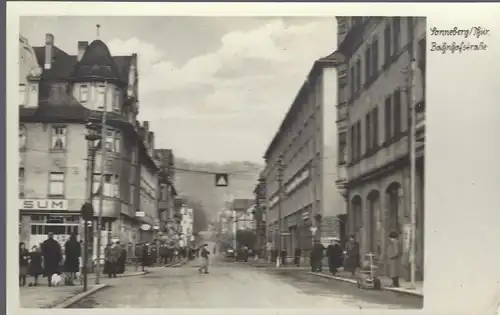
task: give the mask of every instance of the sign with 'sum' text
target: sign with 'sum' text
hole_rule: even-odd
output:
[[[68,201],[63,199],[20,199],[20,210],[51,210],[68,211]]]

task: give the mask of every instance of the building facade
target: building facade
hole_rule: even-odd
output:
[[[360,244],[361,254],[373,252],[381,259],[382,272],[387,272],[385,249],[389,232],[394,231],[401,235],[403,258],[403,264],[409,277],[410,225],[410,112],[413,93],[415,98],[417,127],[416,170],[416,254],[417,278],[423,278],[424,226],[424,189],[424,157],[425,103],[425,18],[338,17],[338,51],[344,58],[344,63],[339,67],[338,76],[339,96],[337,106],[338,155],[343,158],[338,160],[337,183],[348,205],[348,233],[355,235]],[[418,60],[414,76],[415,80],[411,80],[411,63],[413,59]]]
[[[193,226],[193,209],[183,206],[180,211],[181,216],[182,216],[180,224],[181,233],[180,236],[180,246],[182,247],[190,245],[190,242],[194,241]]]
[[[335,132],[335,106],[337,99],[336,89],[338,56],[333,54],[315,62],[307,77],[273,139],[264,156],[266,164],[263,174],[266,185],[267,207],[266,217],[268,228],[267,234],[274,245],[279,247],[279,224],[282,223],[281,243],[289,254],[297,247],[302,248],[305,256],[315,240],[326,242],[331,237],[341,237],[340,232],[343,221],[338,217],[346,212],[345,205],[335,186],[336,157]],[[279,215],[281,206],[281,218]]]
[[[254,204],[247,209],[239,214],[236,218],[236,229],[239,230],[254,231],[255,229],[255,218],[254,214],[256,208]]]
[[[174,218],[174,213],[175,209],[174,205],[174,201],[177,195],[174,183],[175,174],[174,167],[175,164],[173,151],[170,149],[155,149],[155,154],[160,166],[159,181],[159,200],[158,204],[160,224],[160,229],[162,236],[162,240],[173,246],[176,242],[175,236],[179,228],[177,222]]]
[[[154,142],[154,136],[137,121],[138,105],[138,89],[137,56],[111,56],[106,44],[99,40],[77,43],[78,55],[71,55],[56,47],[53,34],[47,34],[45,47],[30,47],[26,39],[20,37],[19,128],[19,152],[20,240],[31,246],[42,242],[49,232],[53,232],[60,241],[64,242],[71,232],[82,234],[83,228],[80,216],[80,208],[92,194],[96,216],[99,211],[99,195],[103,196],[102,221],[102,246],[114,238],[128,245],[129,255],[140,238],[141,218],[136,218],[136,213],[143,211],[145,203],[141,201],[141,176],[154,187],[154,176],[143,175],[145,167],[151,175],[155,166],[150,149]],[[89,149],[96,144],[84,140],[87,132],[85,125],[89,118],[100,119],[105,109],[107,113],[107,133],[100,142],[107,148],[107,156],[104,168],[104,187],[100,186],[102,157],[97,150],[94,172],[91,177],[87,167]],[[97,251],[95,239],[98,232],[93,223],[94,257]]]

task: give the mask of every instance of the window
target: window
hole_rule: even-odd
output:
[[[372,71],[371,66],[371,49],[369,45],[365,51],[365,84],[366,84],[371,81],[370,80],[372,75],[371,72]]]
[[[350,83],[351,81],[350,91],[351,93],[350,98],[354,98],[353,97],[356,91],[356,81],[355,72],[355,68],[353,65],[350,69]]]
[[[114,197],[115,188],[114,187],[113,180],[113,176],[110,174],[105,174],[104,177],[104,185],[102,190],[101,187],[101,175],[98,173],[94,173],[93,180],[93,191],[94,195],[100,195],[102,194],[107,197]]]
[[[63,196],[64,194],[64,187],[65,175],[64,173],[56,172],[51,172],[49,175],[49,195],[54,196]]]
[[[361,86],[361,61],[359,58],[356,63],[356,92],[358,92],[360,90]]]
[[[106,142],[105,144],[108,151],[113,152],[120,152],[121,147],[121,143],[120,132],[115,130],[112,130],[108,129],[107,132]]]
[[[114,177],[113,190],[114,188],[113,196],[116,198],[120,198],[120,188],[119,177],[120,176],[116,175]]]
[[[52,129],[52,142],[51,140],[52,146],[52,150],[64,150],[66,147],[66,134],[67,128],[63,126],[53,126]]]
[[[24,193],[25,177],[25,171],[24,167],[20,167],[19,170],[19,195],[20,197],[24,197]]]
[[[117,88],[115,91],[114,95],[113,104],[113,111],[116,112],[120,112],[120,89]]]
[[[19,148],[20,150],[24,150],[26,149],[27,141],[27,133],[26,128],[24,125],[20,125],[19,128]]]
[[[378,134],[379,132],[378,127],[379,129],[378,122],[379,119],[378,114],[378,107],[375,107],[372,112],[373,118],[372,117],[373,131],[372,137],[373,145],[372,143],[374,149],[378,148],[379,144]]]
[[[387,143],[391,140],[392,136],[392,116],[391,101],[391,97],[387,97],[385,101],[385,121],[384,119],[385,127],[385,140]]]
[[[384,31],[384,64],[387,66],[389,64],[391,55],[391,34],[390,25],[387,25]]]
[[[395,17],[392,22],[393,30],[392,28],[393,34],[392,32],[393,38],[393,54],[397,54],[399,52],[400,48],[400,38],[401,24],[401,20],[399,17]]]
[[[379,56],[378,57],[379,45],[378,40],[379,39],[375,38],[372,44],[371,52],[372,54],[372,72],[371,72],[374,77],[378,74],[379,68],[378,60]]]
[[[88,85],[81,85],[79,89],[79,99],[81,103],[86,103],[88,100],[88,91],[89,93]]]
[[[19,104],[20,106],[24,106],[26,103],[26,85],[24,84],[19,84]]]
[[[394,93],[393,109],[394,111],[394,133],[396,136],[400,134],[402,130],[401,129],[401,91],[397,89]]]
[[[355,149],[356,145],[355,142],[356,138],[355,131],[355,125],[354,125],[350,127],[350,157],[349,159],[351,162],[355,160]]]
[[[361,123],[362,122],[358,121],[356,127],[356,138],[357,136],[356,143],[356,157],[359,159],[361,156]]]
[[[106,101],[105,98],[106,86],[101,84],[97,86],[97,109],[104,110],[105,102]]]
[[[365,118],[365,148],[367,155],[370,151],[372,146],[373,141],[372,143],[371,134],[372,130],[371,117],[371,113],[368,113]]]

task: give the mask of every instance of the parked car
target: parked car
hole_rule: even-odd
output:
[[[247,248],[242,248],[238,250],[236,256],[236,261],[243,261],[248,262],[249,252]]]
[[[233,249],[231,248],[230,248],[226,250],[226,257],[229,258],[235,258],[235,253]]]

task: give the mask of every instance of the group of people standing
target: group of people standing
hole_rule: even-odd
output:
[[[330,273],[334,275],[342,268],[353,275],[355,275],[357,268],[359,268],[361,263],[359,243],[355,240],[355,235],[351,235],[345,246],[345,252],[341,247],[339,238],[334,238],[326,249],[326,256],[328,259],[328,265]],[[399,287],[400,269],[401,262],[400,261],[401,256],[402,256],[397,232],[391,232],[389,235],[389,241],[386,253],[388,260],[388,275],[392,281],[392,287]],[[310,255],[311,269],[314,272],[322,272],[322,262],[325,255],[325,248],[318,240],[314,245]],[[300,260],[300,253],[299,256],[294,258],[298,267]]]
[[[52,275],[59,274],[65,273],[66,284],[72,285],[77,273],[80,269],[81,245],[77,240],[76,234],[72,234],[69,239],[64,245],[64,257],[63,254],[63,249],[59,243],[53,238],[53,233],[49,233],[47,239],[38,246],[34,245],[29,252],[24,242],[19,242],[19,286],[26,286],[28,276],[33,276],[33,281],[28,286],[37,286],[39,277],[42,275],[47,278],[48,286],[52,286]]]
[[[109,278],[116,278],[117,274],[121,274],[125,272],[125,268],[127,255],[127,252],[125,248],[121,246],[119,240],[107,245],[105,249],[104,256],[105,260],[103,273],[107,274]]]

